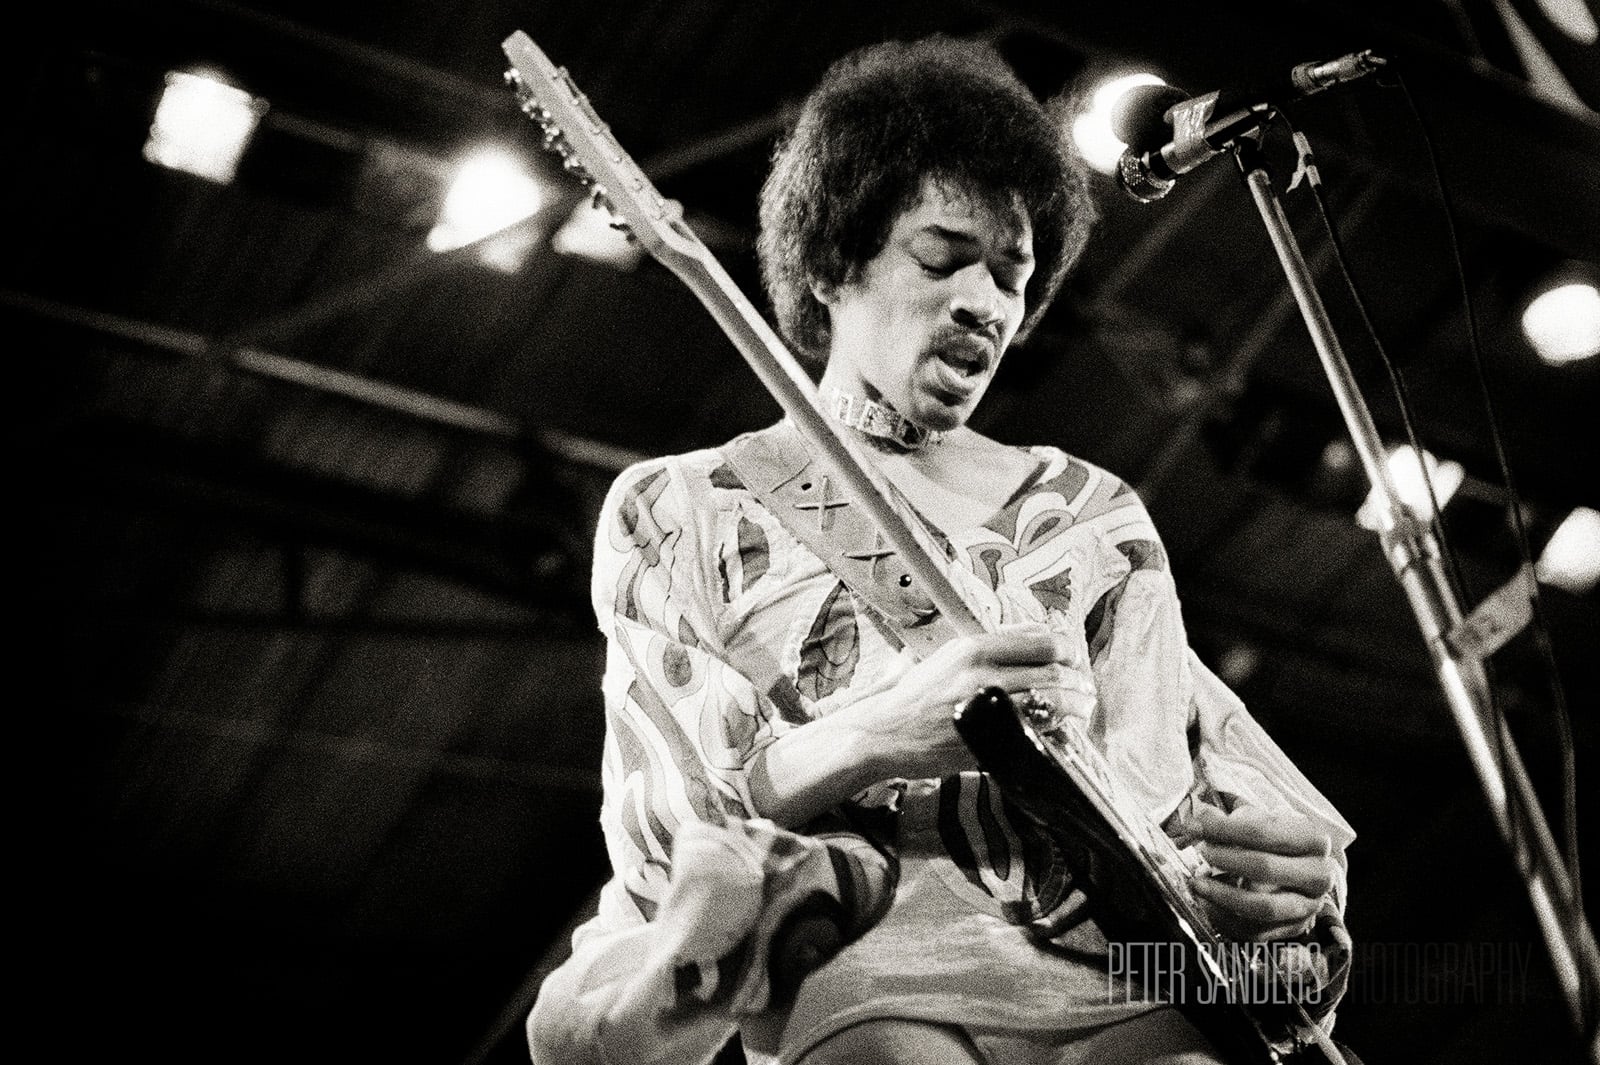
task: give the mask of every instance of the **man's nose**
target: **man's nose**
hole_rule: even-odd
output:
[[[970,270],[962,273],[958,280],[958,286],[951,298],[950,311],[953,320],[962,327],[978,331],[989,330],[998,325],[1004,316],[997,283],[986,271]]]

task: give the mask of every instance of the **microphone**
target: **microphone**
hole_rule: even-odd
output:
[[[1237,140],[1262,130],[1275,116],[1278,106],[1366,76],[1386,65],[1387,60],[1368,49],[1324,61],[1304,62],[1293,67],[1286,77],[1248,89],[1223,89],[1192,98],[1172,86],[1142,86],[1126,93],[1112,116],[1113,132],[1128,146],[1118,161],[1116,180],[1126,193],[1139,202],[1151,202],[1168,194],[1178,177],[1225,150]]]

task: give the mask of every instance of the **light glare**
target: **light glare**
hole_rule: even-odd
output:
[[[454,174],[442,205],[439,221],[428,234],[428,247],[437,252],[462,247],[532,216],[542,205],[544,198],[542,186],[528,171],[517,156],[499,149],[484,149],[464,159]],[[485,264],[505,272],[518,270],[537,238],[528,227],[521,227],[484,242],[478,255]]]
[[[1593,45],[1600,37],[1600,29],[1593,15],[1582,0],[1537,0],[1539,6],[1550,21],[1572,40],[1585,45]]]
[[[1418,461],[1416,453],[1408,444],[1390,449],[1387,459],[1389,477],[1401,502],[1421,520],[1426,521],[1434,517],[1435,509],[1429,491],[1430,482],[1439,507],[1443,507],[1459,488],[1464,478],[1464,467],[1451,460],[1439,460],[1429,452],[1423,451],[1428,473],[1427,479],[1423,474],[1423,464]],[[1358,521],[1363,527],[1376,531],[1380,529],[1379,516],[1383,501],[1375,488],[1368,496],[1358,512]]]
[[[1600,511],[1581,506],[1574,509],[1555,531],[1536,564],[1535,573],[1539,581],[1578,595],[1585,594],[1600,582]]]
[[[1261,653],[1254,647],[1245,643],[1239,643],[1230,646],[1221,656],[1218,662],[1217,672],[1228,685],[1236,688],[1241,686],[1257,673],[1261,663]]]
[[[641,245],[613,225],[613,215],[586,198],[577,203],[568,219],[552,237],[552,246],[558,253],[587,259],[608,265],[620,270],[629,270],[638,264],[644,253]]]
[[[143,152],[147,161],[223,184],[232,182],[245,150],[267,106],[265,102],[207,73],[169,72]]]
[[[1522,316],[1522,329],[1539,358],[1550,365],[1560,365],[1600,354],[1600,290],[1588,283],[1573,282],[1549,288],[1531,301]]]
[[[1098,86],[1092,95],[1087,109],[1075,118],[1072,124],[1071,133],[1079,152],[1088,164],[1101,173],[1110,174],[1115,170],[1119,158],[1127,146],[1112,133],[1111,114],[1124,93],[1138,86],[1167,84],[1161,78],[1149,72],[1139,72],[1110,79]]]

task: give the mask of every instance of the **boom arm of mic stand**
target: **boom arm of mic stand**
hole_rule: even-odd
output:
[[[1234,153],[1307,326],[1359,458],[1382,507],[1380,541],[1419,625],[1445,696],[1497,826],[1523,878],[1562,991],[1591,1059],[1600,1065],[1600,951],[1508,729],[1491,710],[1489,686],[1482,661],[1467,641],[1452,640],[1463,614],[1444,576],[1433,532],[1401,502],[1388,471],[1381,442],[1273,185],[1266,161],[1258,145],[1246,138],[1234,144]]]

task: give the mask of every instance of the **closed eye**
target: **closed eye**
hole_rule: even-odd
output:
[[[965,261],[958,259],[945,261],[931,260],[920,256],[913,256],[914,261],[923,273],[930,278],[940,279],[947,278],[978,260]],[[997,288],[1006,295],[1012,297],[1019,297],[1023,295],[1024,287],[1008,268],[1001,273],[992,273]]]

